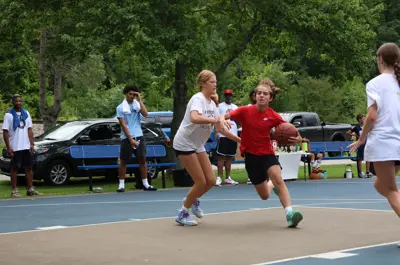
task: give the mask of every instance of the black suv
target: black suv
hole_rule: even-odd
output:
[[[47,183],[55,185],[60,185],[67,184],[70,177],[87,177],[84,171],[78,170],[77,166],[82,165],[81,159],[75,159],[70,156],[70,147],[76,145],[120,145],[120,124],[116,118],[111,119],[98,119],[69,122],[54,128],[35,138],[35,152],[33,158],[33,171],[35,180],[43,180]],[[159,163],[168,162],[171,152],[170,139],[163,131],[160,123],[155,123],[142,121],[142,128],[145,140],[147,145],[162,145],[166,147],[167,153],[167,157],[157,158],[149,158],[147,163]],[[10,158],[5,147],[0,160],[0,170],[2,174],[10,176]],[[85,165],[106,164],[116,164],[118,159],[85,159]],[[99,170],[92,173],[96,176],[103,176],[116,179],[118,172],[117,170]],[[148,176],[149,180],[156,178],[159,170],[155,167],[148,167]],[[136,174],[139,169],[127,169],[127,174]],[[18,173],[19,177],[26,175],[23,168]],[[132,163],[136,163],[135,158],[132,158]]]

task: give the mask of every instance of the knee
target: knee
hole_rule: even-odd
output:
[[[382,196],[387,197],[391,191],[392,190],[388,187],[383,186],[379,180],[377,178],[374,183],[374,186],[377,192],[382,195]]]
[[[261,200],[268,200],[270,196],[270,194],[264,194],[260,195]]]
[[[215,177],[210,179],[209,179],[206,184],[207,188],[211,188],[215,186],[216,184],[216,179]]]

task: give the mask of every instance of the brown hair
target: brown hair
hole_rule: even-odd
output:
[[[382,45],[381,45],[377,52],[377,56],[382,58],[383,62],[387,65],[385,66],[393,67],[397,80],[400,86],[400,49],[398,45],[394,43],[386,43]]]
[[[271,79],[267,78],[265,78],[259,82],[258,86],[264,86],[270,88],[272,93],[271,92],[271,97],[273,101],[278,93],[279,95],[280,89],[280,88],[275,86],[275,85]]]
[[[216,76],[215,75],[212,71],[206,70],[202,70],[199,74],[197,78],[196,84],[200,91],[201,91],[201,84],[208,81],[212,76]]]

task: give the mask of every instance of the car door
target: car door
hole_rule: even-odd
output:
[[[97,124],[90,127],[80,136],[77,142],[82,148],[86,155],[91,157],[85,159],[85,165],[99,165],[116,164],[119,154],[119,142],[115,133],[113,130],[113,125],[115,128],[115,124],[109,123],[102,124]]]
[[[316,119],[315,115],[309,114],[305,114],[307,115],[304,115],[305,126],[307,131],[308,136],[307,138],[312,142],[319,142],[323,141],[323,132],[322,127],[318,124],[318,120]]]
[[[312,130],[311,132],[310,128],[306,127],[305,118],[304,120],[304,115],[297,115],[293,117],[290,122],[297,128],[303,138],[311,139],[309,138],[312,137]]]

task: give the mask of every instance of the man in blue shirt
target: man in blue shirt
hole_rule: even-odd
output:
[[[125,99],[116,109],[118,119],[121,126],[121,138],[120,155],[119,178],[119,186],[117,192],[125,192],[125,187],[124,183],[126,172],[126,165],[132,157],[133,153],[138,161],[140,174],[145,191],[156,191],[157,189],[149,184],[147,179],[146,148],[145,141],[141,127],[141,119],[140,114],[146,117],[148,114],[147,110],[141,98],[139,89],[134,85],[127,85],[124,89]]]

